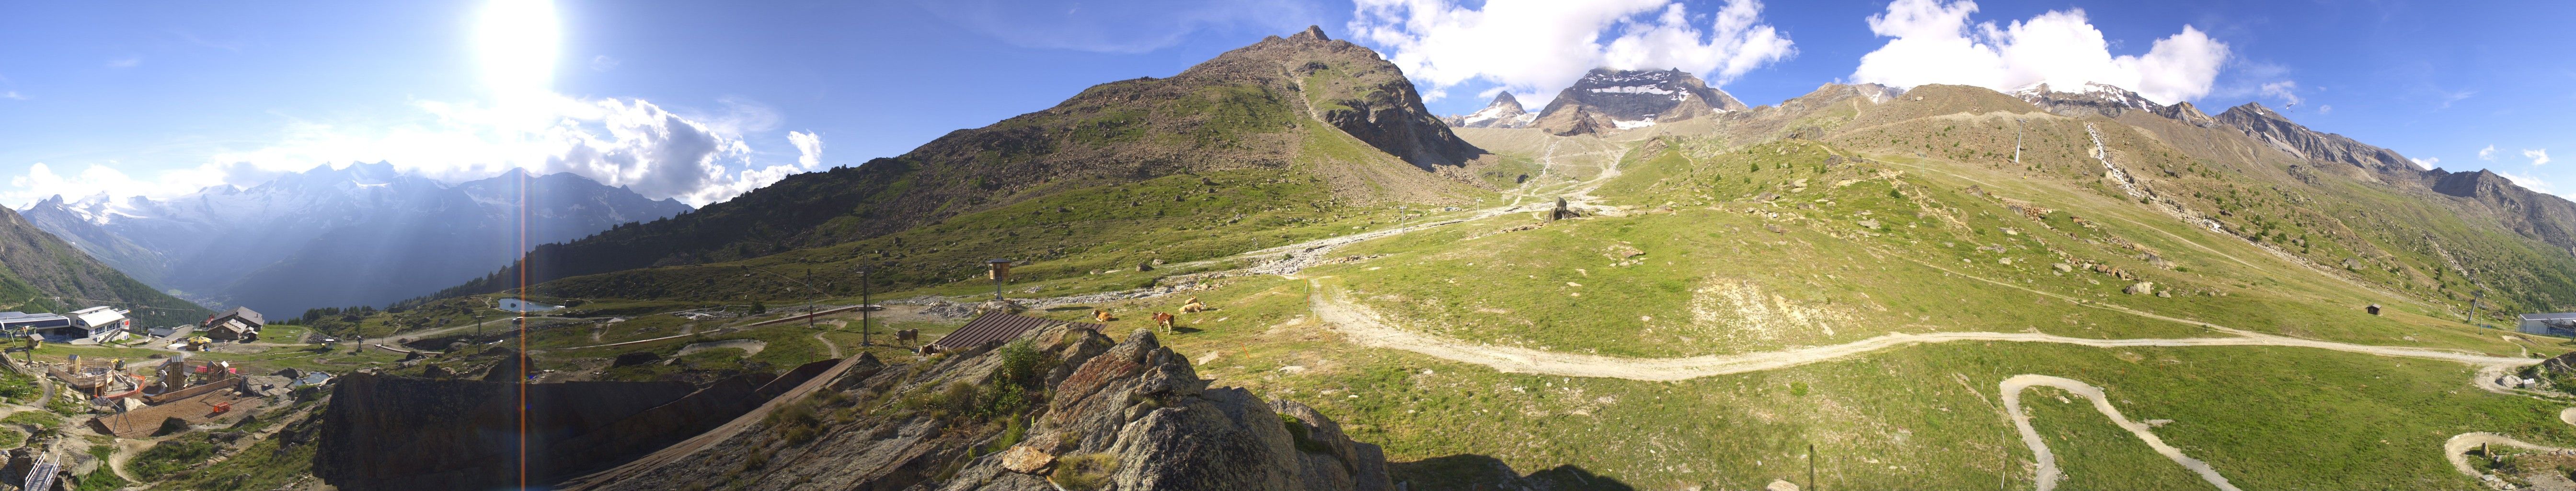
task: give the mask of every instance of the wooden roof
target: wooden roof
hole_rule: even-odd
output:
[[[963,349],[976,346],[992,341],[1016,338],[1031,329],[1059,324],[1071,324],[1078,328],[1097,330],[1107,327],[1103,324],[1065,321],[1032,317],[996,312],[986,312],[954,331],[931,344],[943,350]]]

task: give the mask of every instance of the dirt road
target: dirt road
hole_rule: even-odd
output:
[[[2093,339],[2034,333],[1956,332],[1918,334],[1892,333],[1849,343],[1796,348],[1778,351],[1674,358],[1634,358],[1545,351],[1517,347],[1480,345],[1418,333],[1393,326],[1368,307],[1351,303],[1343,292],[1327,288],[1318,280],[1311,280],[1310,306],[1313,314],[1330,328],[1345,335],[1354,344],[1410,351],[1448,360],[1487,366],[1503,372],[1658,381],[1671,381],[1786,368],[1917,344],[1968,341],[2042,342],[2098,347],[2179,346],[2281,346],[2304,347],[2385,356],[2437,359],[2482,366],[2518,366],[2538,362],[2532,359],[2489,356],[2443,350],[2350,344],[2239,331],[2228,337],[2149,339]]]
[[[2150,431],[2147,425],[2129,420],[2116,408],[2111,405],[2100,388],[2076,380],[2053,376],[2026,374],[2009,378],[2000,383],[2002,401],[2024,442],[2033,453],[2038,465],[2036,480],[2038,491],[2052,491],[2064,476],[2057,467],[2054,455],[2033,426],[2020,401],[2021,392],[2032,386],[2046,386],[2066,390],[2091,401],[2095,409],[2116,424],[2142,440],[2154,450],[2195,473],[2214,486],[2225,491],[2240,491],[2205,462],[2186,456],[2178,449],[2168,445]]]

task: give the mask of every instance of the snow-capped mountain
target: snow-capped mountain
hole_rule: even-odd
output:
[[[519,252],[539,244],[577,239],[624,223],[665,218],[691,209],[675,200],[649,200],[625,188],[612,188],[573,174],[531,176],[517,169],[496,177],[453,185],[397,171],[388,163],[356,164],[338,168],[323,166],[248,188],[218,186],[166,200],[52,197],[22,211],[36,225],[141,280],[201,302],[286,314],[321,306],[378,305],[431,292],[509,263]]]
[[[2054,86],[2043,82],[2025,86],[2006,93],[2057,114],[2079,117],[2086,113],[2099,114],[2106,117],[2115,117],[2128,111],[2156,111],[2164,107],[2132,91],[2115,86],[2091,81],[2075,87]]]
[[[1722,113],[1749,109],[1746,105],[1722,91],[1709,87],[1697,76],[1678,70],[1656,70],[1652,71],[1595,69],[1560,93],[1535,119],[1532,125],[1554,133],[1567,135],[1612,130],[1636,129],[1663,123],[1713,116]]]
[[[1450,126],[1458,128],[1519,128],[1526,127],[1536,118],[1536,114],[1528,113],[1510,92],[1500,92],[1488,106],[1476,112],[1465,115],[1449,117],[1445,120]]]

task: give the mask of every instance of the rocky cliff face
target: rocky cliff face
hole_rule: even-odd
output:
[[[1336,423],[1305,406],[1286,401],[1266,402],[1242,389],[1209,387],[1184,357],[1162,346],[1151,333],[1141,331],[1117,343],[1095,332],[1060,326],[1032,331],[1010,345],[996,343],[904,365],[853,367],[816,393],[758,421],[757,426],[677,458],[649,459],[566,483],[566,489],[649,490],[684,488],[763,490],[828,489],[1001,490],[1051,491],[1058,489],[1171,490],[1389,490],[1385,463],[1377,446],[1351,441]]]
[[[2419,172],[2407,159],[2393,151],[2359,142],[2341,135],[2310,130],[2257,103],[2248,103],[2230,109],[2215,117],[2218,122],[2245,132],[2248,136],[2295,156],[2316,161],[2348,164],[2383,175],[2414,175]]]
[[[2472,200],[2495,212],[2503,226],[2528,237],[2534,238],[2576,254],[2576,204],[2557,196],[2532,191],[2513,184],[2509,179],[2488,170],[2453,173],[2434,169],[2428,175],[2434,190],[2443,194]]]
[[[1596,69],[1559,93],[1531,124],[1557,134],[1565,134],[1641,128],[1661,123],[1709,117],[1721,113],[1748,109],[1746,105],[1720,90],[1709,87],[1696,76],[1677,70],[1624,70]]]

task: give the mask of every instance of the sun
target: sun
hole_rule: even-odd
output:
[[[485,85],[505,100],[542,94],[549,90],[560,48],[561,30],[553,3],[548,0],[493,0],[483,10],[473,35]]]

